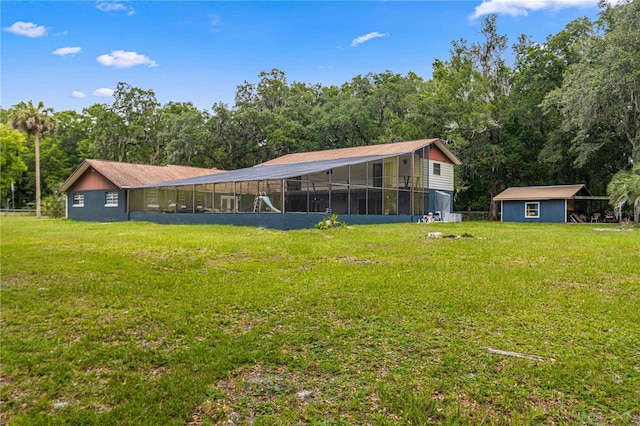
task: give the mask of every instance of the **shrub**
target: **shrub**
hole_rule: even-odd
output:
[[[55,218],[59,218],[65,215],[65,198],[60,194],[56,193],[45,197],[43,200],[42,205],[43,214]]]
[[[346,226],[345,222],[340,221],[338,215],[334,213],[329,217],[323,218],[316,226],[317,229],[321,229],[322,230],[337,227],[341,227]]]

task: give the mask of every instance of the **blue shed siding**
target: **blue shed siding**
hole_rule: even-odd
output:
[[[109,190],[71,191],[67,193],[67,217],[72,220],[105,222],[118,221],[125,221],[129,220],[129,216],[126,212],[126,190],[114,190]],[[107,192],[118,192],[118,203],[117,207],[105,207],[106,197]],[[73,202],[74,194],[84,194],[84,207],[74,207]]]
[[[502,201],[502,222],[549,222],[562,223],[566,222],[566,215],[565,200],[538,200],[516,201]],[[539,203],[539,218],[529,218],[525,217],[525,204],[530,202],[535,202]]]

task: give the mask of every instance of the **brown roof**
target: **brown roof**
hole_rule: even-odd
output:
[[[119,188],[128,188],[167,181],[182,179],[213,174],[223,172],[222,170],[201,168],[188,166],[173,165],[161,166],[119,162],[102,160],[86,159],[67,179],[59,189],[59,192],[64,192],[68,190],[79,177],[83,175],[86,170],[92,168],[101,174]]]
[[[434,144],[455,164],[461,164],[460,160],[448,149],[442,139],[425,139],[412,141],[398,142],[384,144],[363,146],[328,150],[290,154],[259,164],[263,165],[285,164],[292,163],[302,163],[314,161],[333,160],[358,157],[386,155],[398,155],[410,153],[429,145]]]
[[[590,195],[583,184],[578,184],[576,185],[537,186],[525,187],[511,187],[494,197],[494,201],[515,200],[539,200],[562,199],[569,199],[575,196],[584,189],[587,195]]]

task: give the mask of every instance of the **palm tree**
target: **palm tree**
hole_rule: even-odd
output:
[[[640,165],[636,165],[630,170],[623,170],[616,173],[610,182],[607,187],[607,192],[610,204],[615,208],[620,208],[626,203],[634,206],[634,223],[639,223],[640,219]]]
[[[53,132],[57,131],[58,125],[57,121],[53,115],[53,108],[45,108],[44,104],[41,100],[36,107],[31,100],[27,103],[21,102],[10,109],[10,114],[11,124],[14,129],[25,132],[34,136],[35,152],[36,209],[36,217],[41,218],[41,197],[40,174],[40,154],[39,135],[45,132]]]

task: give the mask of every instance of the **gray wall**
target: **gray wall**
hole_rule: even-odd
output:
[[[93,190],[91,191],[71,191],[67,193],[67,217],[72,220],[104,222],[117,221],[126,221],[130,219],[126,211],[126,192],[123,190],[117,190],[118,194],[118,207],[105,207],[106,192],[112,192],[115,190]],[[73,195],[77,193],[84,194],[84,207],[73,207]]]

